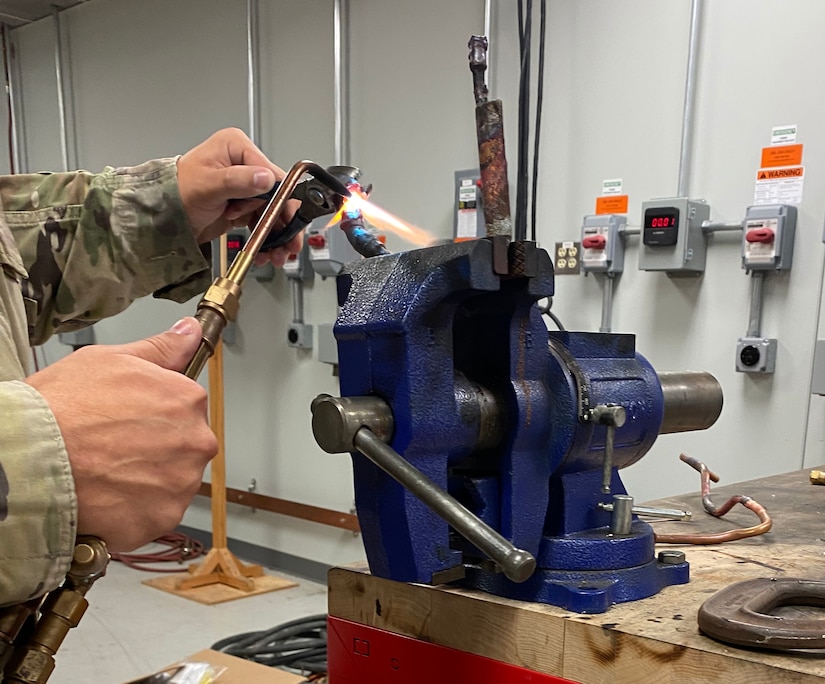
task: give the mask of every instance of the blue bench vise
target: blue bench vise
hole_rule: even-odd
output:
[[[611,604],[649,597],[669,585],[688,582],[689,570],[683,554],[656,555],[652,527],[638,517],[617,471],[644,457],[660,433],[707,428],[715,422],[723,403],[718,381],[706,373],[657,373],[636,350],[633,334],[548,331],[538,302],[554,294],[553,266],[549,255],[533,243],[494,237],[369,258],[351,265],[337,280],[340,311],[334,330],[338,345],[341,398],[322,395],[313,402],[313,432],[325,451],[352,453],[357,511],[370,570],[374,575],[399,581],[436,584],[453,583],[516,599],[554,604],[579,613],[604,612]]]

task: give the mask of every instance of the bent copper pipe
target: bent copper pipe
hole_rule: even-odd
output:
[[[731,497],[724,503],[718,507],[714,505],[710,497],[710,481],[718,482],[720,478],[702,462],[695,458],[682,453],[680,459],[701,473],[701,490],[703,507],[709,514],[719,518],[725,515],[732,507],[738,503],[754,512],[760,520],[760,524],[750,527],[731,530],[720,533],[701,534],[697,533],[675,534],[655,534],[655,543],[707,545],[716,544],[761,535],[770,530],[772,526],[772,520],[763,506],[748,496],[742,495],[736,495]]]

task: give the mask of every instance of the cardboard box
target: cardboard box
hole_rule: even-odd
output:
[[[216,681],[216,684],[297,684],[306,680],[303,676],[293,674],[279,669],[266,666],[210,649],[205,649],[185,658],[180,662],[206,662],[213,665],[226,668]],[[139,684],[147,679],[141,678],[124,684]]]

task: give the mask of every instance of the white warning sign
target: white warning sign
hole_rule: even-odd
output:
[[[799,204],[802,200],[804,177],[804,166],[792,166],[781,168],[762,168],[757,171],[754,196],[754,204],[758,205],[771,204]]]

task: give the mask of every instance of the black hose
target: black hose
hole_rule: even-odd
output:
[[[327,640],[326,615],[320,614],[297,619],[266,630],[243,633],[225,638],[212,645],[212,649],[264,665],[304,673],[327,673]]]

